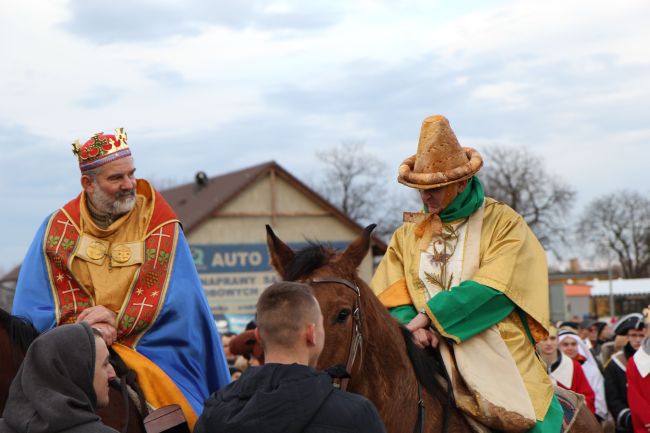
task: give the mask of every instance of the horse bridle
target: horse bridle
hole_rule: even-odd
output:
[[[344,285],[355,292],[356,296],[353,308],[353,322],[352,333],[346,366],[345,367],[346,372],[351,375],[353,367],[355,363],[358,353],[362,357],[363,336],[361,332],[361,295],[360,290],[356,282],[341,278],[329,277],[313,278],[305,282],[308,284],[332,283]],[[334,385],[344,391],[346,391],[350,377],[348,377],[334,379]]]
[[[361,295],[360,290],[356,282],[337,277],[326,276],[328,277],[313,278],[304,282],[308,284],[330,283],[341,284],[354,291],[356,295],[353,314],[353,327],[348,358],[345,369],[350,376],[358,353],[361,353],[361,363],[363,355],[362,350],[363,340],[363,336],[361,332]],[[421,387],[420,383],[416,379],[418,394],[418,412],[414,432],[417,433],[422,433],[424,426],[424,416],[425,412],[424,401],[422,397]],[[346,391],[350,377],[345,377],[339,379],[335,378],[333,381],[335,386],[341,390]],[[447,413],[445,413],[445,419],[443,423],[443,432],[447,432]]]

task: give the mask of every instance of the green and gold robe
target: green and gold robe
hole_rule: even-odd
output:
[[[371,282],[371,286],[381,301],[401,323],[408,323],[422,308],[426,311],[436,329],[451,342],[459,347],[465,342],[491,328],[496,330],[515,363],[534,409],[534,418],[540,423],[550,411],[553,389],[543,364],[535,354],[534,343],[547,337],[546,325],[549,319],[548,282],[547,266],[544,250],[521,216],[504,204],[483,196],[483,190],[477,178],[472,178],[467,187],[441,215],[443,226],[442,234],[434,237],[425,251],[422,247],[422,223],[406,222],[394,233],[386,253]],[[473,253],[476,265],[468,270],[465,262]],[[476,228],[476,214],[483,214],[477,231],[469,228],[473,223]],[[478,362],[485,362],[478,353]]]

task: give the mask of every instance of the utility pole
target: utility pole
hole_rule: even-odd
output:
[[[612,266],[611,253],[612,252],[608,251],[608,272],[609,294],[609,312],[611,317],[615,317],[615,310],[613,290],[612,273]]]

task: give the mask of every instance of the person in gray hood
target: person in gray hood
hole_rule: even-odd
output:
[[[95,409],[108,404],[108,382],[115,377],[115,373],[108,359],[109,355],[108,350],[100,334],[95,334],[86,321],[78,324],[60,326],[39,336],[31,345],[17,375],[12,383],[3,416],[0,420],[0,433],[118,433],[114,430],[104,425],[95,413]]]
[[[330,376],[314,368],[322,351],[325,339],[322,316],[319,305],[308,285],[290,282],[280,282],[269,287],[262,294],[257,304],[257,322],[256,337],[264,349],[265,364],[259,367],[249,367],[238,380],[214,394],[207,400],[202,414],[196,424],[194,433],[329,433],[344,432],[385,433],[385,428],[374,405],[364,397],[334,388]]]

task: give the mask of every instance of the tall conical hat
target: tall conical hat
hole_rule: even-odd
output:
[[[424,189],[431,189],[440,187],[469,178],[477,173],[483,163],[480,154],[474,149],[467,147],[461,147],[447,119],[441,115],[434,115],[424,119],[421,129],[417,153],[404,161],[399,168],[398,182],[413,188]]]

